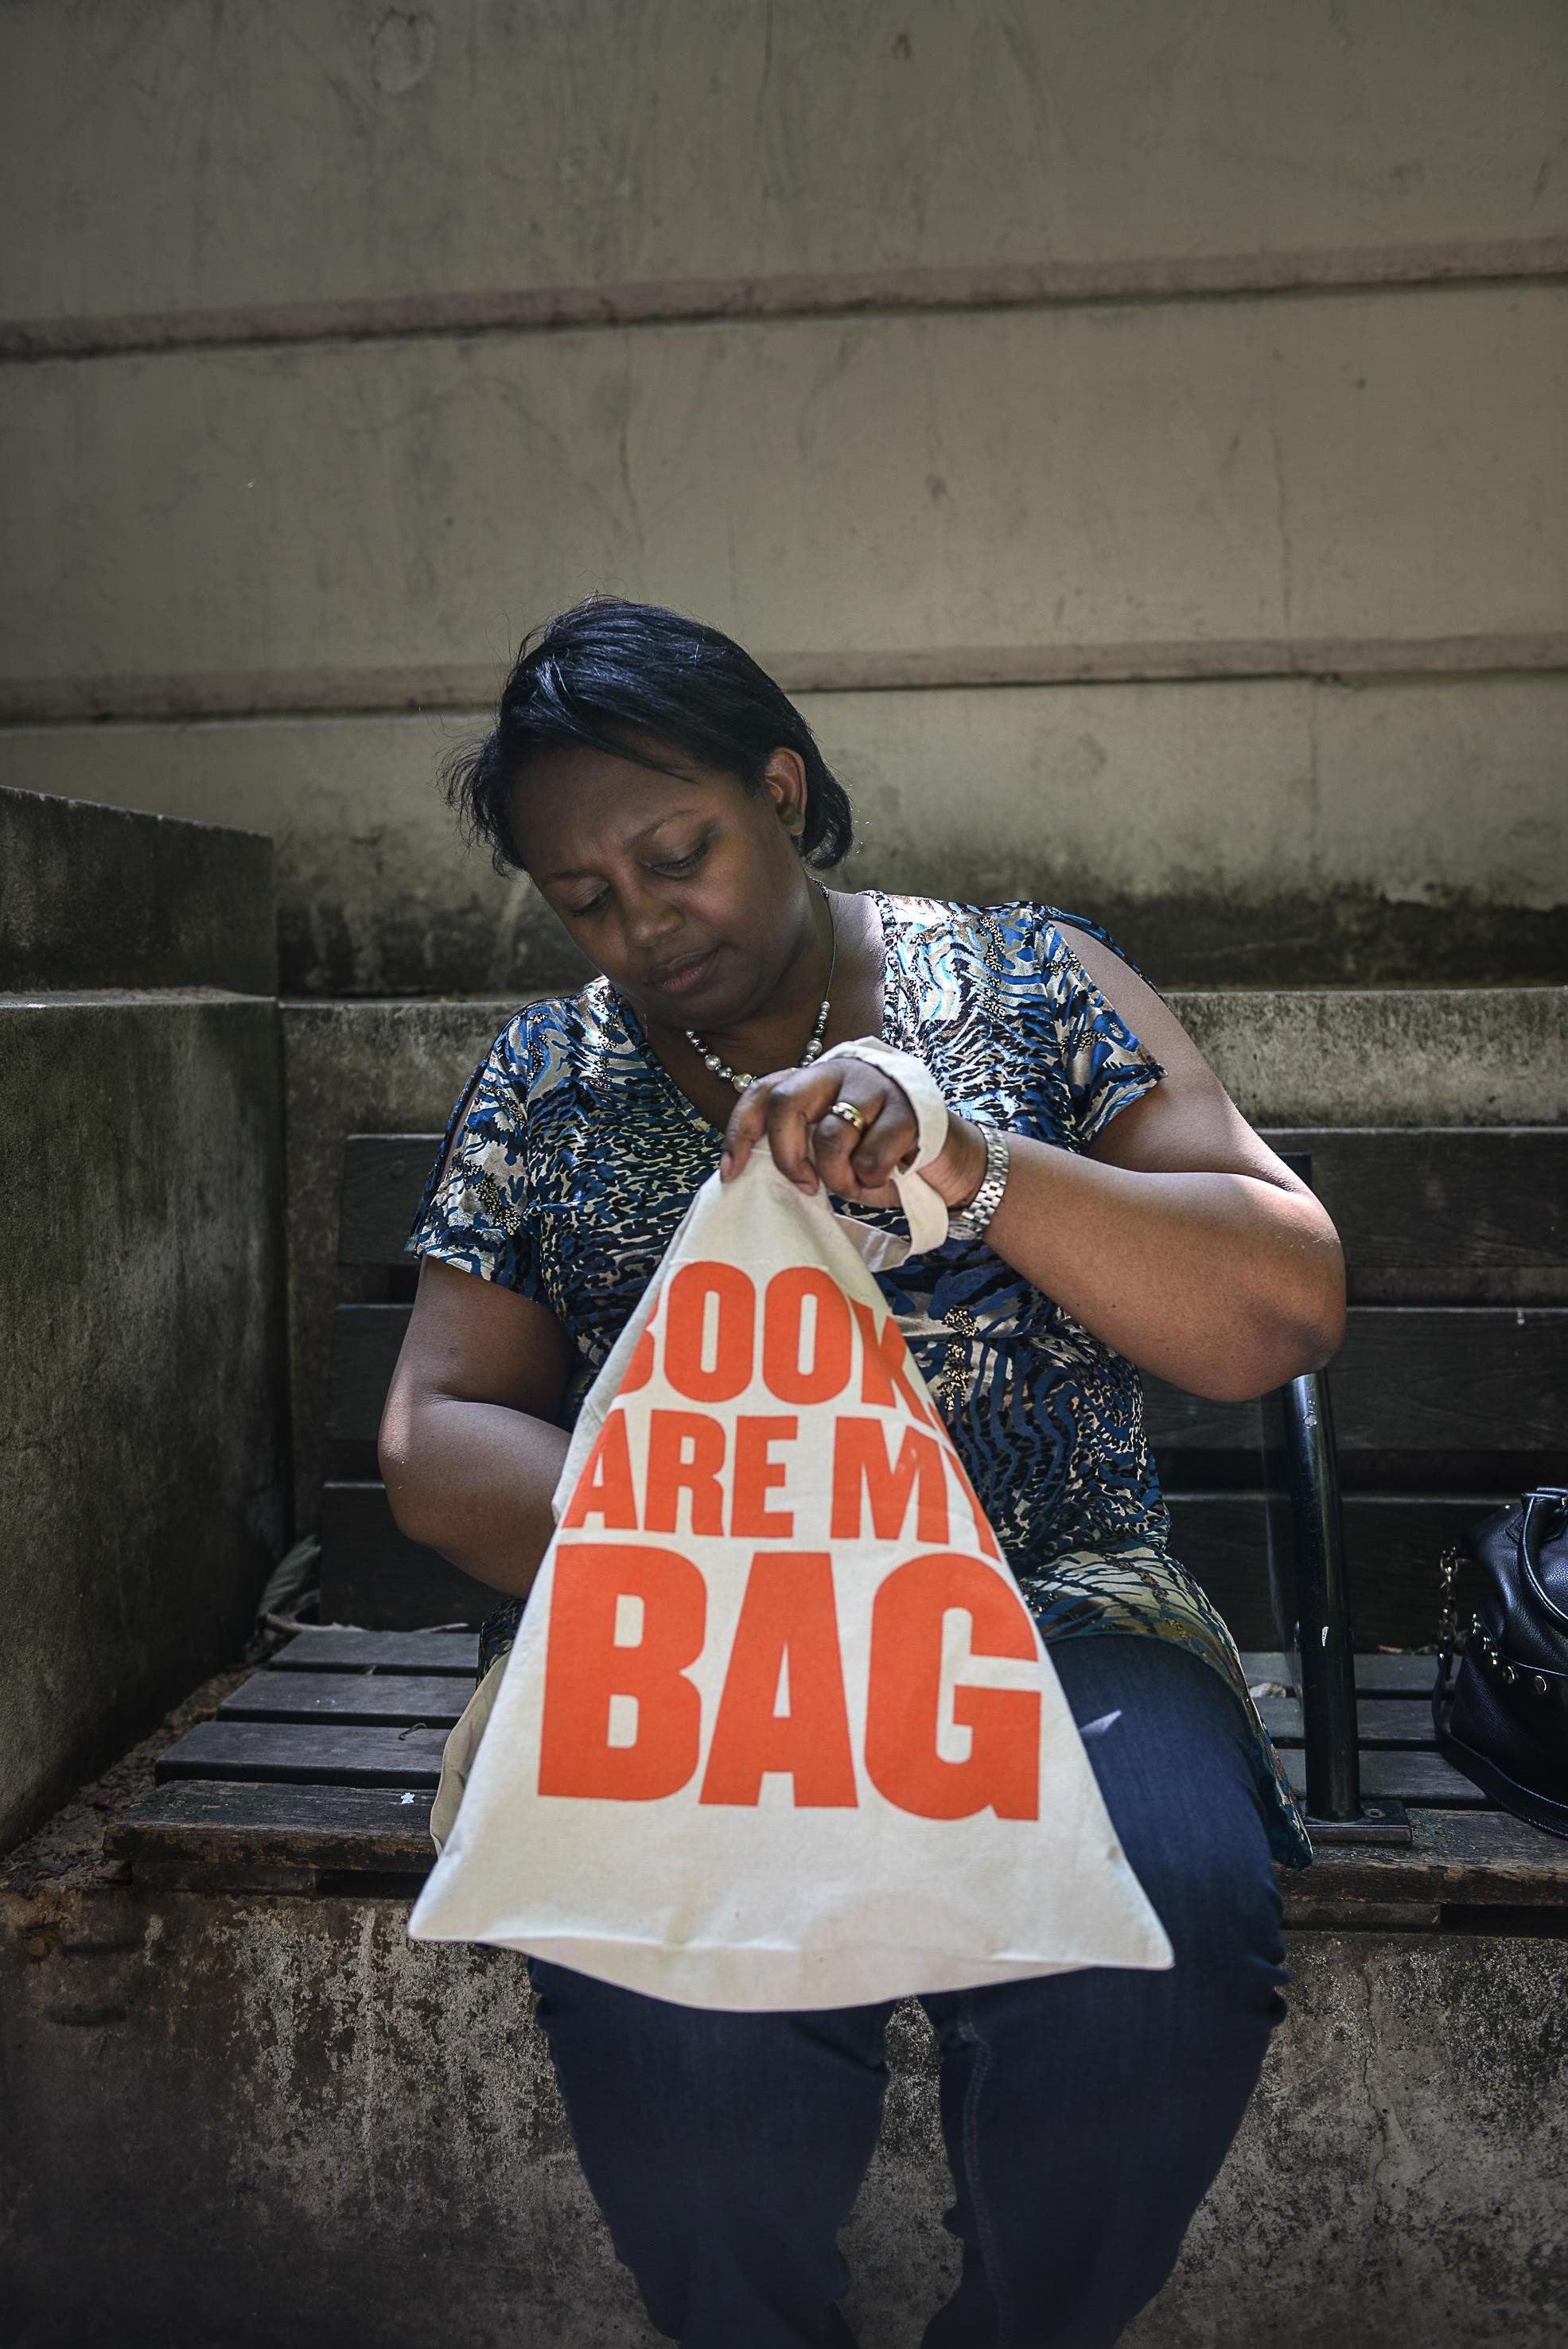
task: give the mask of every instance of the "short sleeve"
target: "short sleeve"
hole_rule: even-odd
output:
[[[1071,1140],[1080,1150],[1091,1144],[1120,1112],[1156,1086],[1167,1073],[1099,989],[1073,949],[1057,916],[1047,920],[1042,933],[1043,960],[1052,995],[1064,1078],[1070,1105]],[[1115,941],[1096,926],[1084,922],[1081,926],[1122,957]]]
[[[533,1251],[528,1232],[525,1143],[527,1121],[526,1074],[518,1022],[514,1020],[476,1069],[457,1101],[426,1185],[404,1251],[444,1262],[525,1294],[535,1295]]]

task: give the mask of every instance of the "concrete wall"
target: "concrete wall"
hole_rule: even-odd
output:
[[[474,721],[524,627],[594,584],[676,602],[730,626],[797,689],[867,811],[864,878],[981,895],[1031,890],[1110,911],[1168,982],[1568,977],[1568,583],[1559,556],[1568,522],[1568,160],[1560,114],[1568,20],[1553,0],[1024,0],[855,8],[475,0],[123,9],[34,3],[0,17],[4,195],[15,230],[0,269],[0,385],[9,444],[0,778],[263,826],[279,836],[285,987],[323,992],[504,991],[563,975],[563,946],[526,895],[460,852],[431,789],[439,750]]]
[[[6,908],[46,906],[62,839],[99,926],[56,936],[31,917],[0,942],[0,1848],[243,1645],[265,1576],[286,1530],[286,1419],[283,1338],[281,1108],[275,1001],[209,981],[225,964],[271,973],[271,872],[265,841],[171,823],[0,797]],[[166,986],[128,990],[149,944],[132,885],[140,882],[153,903],[186,908],[162,935]],[[30,988],[23,973],[42,964],[68,968],[77,992]],[[109,892],[117,870],[127,893],[117,922]]]
[[[112,981],[119,988],[225,987],[245,993],[272,995],[277,984],[272,842],[262,835],[0,787],[0,987],[59,990]]]
[[[409,1943],[406,1899],[163,1892],[92,1883],[90,1868],[67,1868],[64,1879],[0,1893],[0,2087],[12,2124],[0,2154],[0,2256],[12,2349],[151,2349],[220,2339],[227,2349],[280,2349],[337,2339],[421,2349],[438,2338],[485,2349],[652,2349],[656,2341],[581,2178],[520,1958],[482,1948]],[[1289,2012],[1237,2142],[1191,2229],[1172,2282],[1126,2336],[1133,2349],[1557,2349],[1568,2276],[1563,2111],[1568,1942],[1534,1935],[1305,1931],[1291,1937]],[[902,2009],[889,2035],[891,2085],[878,2152],[844,2239],[863,2349],[909,2349],[953,2280],[953,2246],[939,2221],[950,2191],[937,2122],[935,2049],[919,2011]]]
[[[870,0],[854,10],[672,0],[441,0],[399,14],[372,0],[322,10],[305,0],[238,0],[217,16],[200,0],[138,11],[33,4],[11,12],[3,203],[16,230],[5,260],[6,310],[41,335],[66,321],[159,321],[202,312],[475,292],[599,289],[606,312],[625,311],[632,286],[874,267],[1112,266],[1133,255],[1196,263],[1249,253],[1347,252],[1366,268],[1390,246],[1568,232],[1556,63],[1563,28],[1552,0],[1387,0],[1146,7],[1137,0],[1079,0],[958,11],[930,0]],[[108,185],[119,203],[84,202],[83,191]]]

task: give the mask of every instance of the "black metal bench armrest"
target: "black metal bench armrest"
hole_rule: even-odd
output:
[[[1272,1397],[1276,1447],[1288,1496],[1293,1557],[1294,1625],[1286,1627],[1286,1645],[1296,1652],[1302,1707],[1308,1813],[1324,1822],[1355,1819],[1360,1813],[1356,1696],[1351,1640],[1346,1556],[1327,1374],[1320,1370],[1296,1378]]]
[[[1311,1818],[1345,1822],[1360,1816],[1358,1733],[1345,1545],[1328,1376],[1320,1370],[1299,1376],[1266,1399],[1263,1416],[1265,1457],[1271,1485],[1283,1483],[1294,1568],[1288,1583],[1294,1605],[1281,1626],[1284,1644],[1296,1656],[1303,1715],[1307,1806]],[[1310,1154],[1289,1153],[1284,1162],[1310,1185],[1312,1175]],[[1276,1604],[1281,1597],[1281,1578],[1275,1573]]]

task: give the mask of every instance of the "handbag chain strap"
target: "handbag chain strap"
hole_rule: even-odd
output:
[[[1438,1651],[1445,1669],[1449,1661],[1462,1643],[1456,1605],[1457,1578],[1463,1554],[1457,1544],[1450,1543],[1443,1549],[1438,1561],[1440,1608],[1438,1629]]]
[[[1434,1722],[1441,1727],[1440,1710],[1451,1699],[1456,1656],[1465,1649],[1467,1635],[1459,1624],[1457,1607],[1457,1582],[1465,1556],[1459,1544],[1450,1542],[1441,1551],[1438,1561],[1440,1600],[1436,1681],[1432,1697]]]

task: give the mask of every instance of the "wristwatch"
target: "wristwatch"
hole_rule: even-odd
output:
[[[949,1214],[949,1236],[976,1240],[984,1235],[1002,1197],[1009,1174],[1009,1157],[1007,1135],[983,1120],[971,1120],[985,1142],[985,1168],[980,1185],[966,1207]]]

